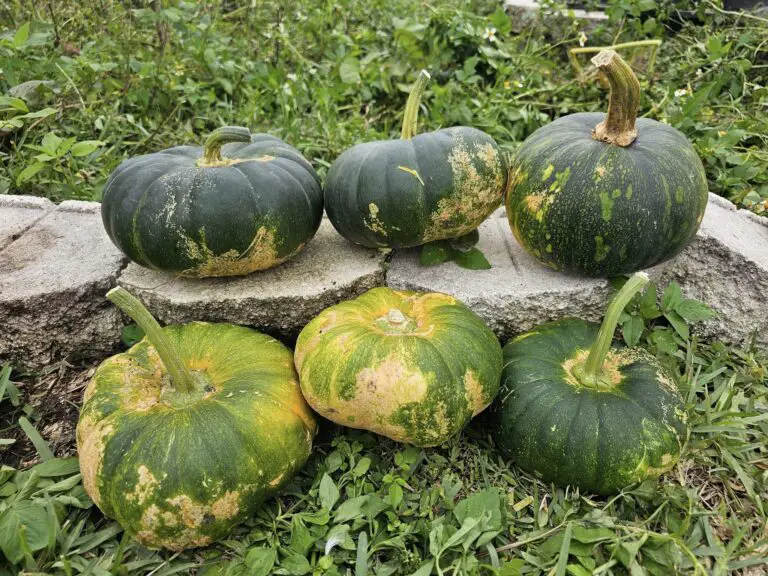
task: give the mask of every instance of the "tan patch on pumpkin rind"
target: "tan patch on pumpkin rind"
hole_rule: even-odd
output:
[[[482,385],[471,370],[466,370],[463,380],[465,389],[465,397],[472,411],[472,416],[474,417],[485,409],[488,404],[484,400],[484,390]]]
[[[603,364],[603,369],[602,376],[608,380],[614,386],[620,384],[623,378],[620,368],[630,362],[624,357],[611,351],[609,351]],[[562,366],[566,374],[565,380],[570,384],[580,388],[584,387],[574,373],[574,368],[579,365],[583,365],[589,355],[590,349],[578,350],[576,354],[564,362]]]
[[[225,494],[211,504],[210,511],[217,520],[225,520],[235,517],[239,511],[239,507],[240,493],[237,491],[227,491]]]
[[[380,434],[396,439],[405,439],[405,431],[401,426],[389,423],[392,415],[404,405],[423,400],[428,393],[428,384],[425,375],[408,367],[402,359],[395,355],[390,355],[376,366],[362,369],[356,376],[355,397],[348,401],[340,400],[335,401],[338,418],[343,423],[349,425],[345,415],[351,414],[355,416],[354,427],[368,429]]]
[[[98,483],[98,479],[103,461],[107,437],[114,432],[114,426],[110,423],[103,421],[95,421],[91,418],[87,417],[78,423],[77,430],[77,445],[83,488],[94,503],[99,506],[101,501]]]
[[[486,145],[482,145],[471,154],[463,138],[457,136],[455,146],[447,158],[453,174],[454,188],[450,195],[438,201],[437,206],[430,216],[430,221],[422,239],[424,243],[449,237],[456,237],[467,233],[478,227],[482,222],[501,202],[507,178],[497,154],[493,157],[493,165],[498,169],[489,175],[481,175],[473,163],[473,155],[485,163],[492,159]]]
[[[370,203],[368,207],[369,209],[369,214],[368,218],[364,220],[365,225],[373,232],[385,236],[389,235],[388,234],[381,221],[378,216],[379,212],[378,206],[374,203]]]
[[[144,464],[137,469],[138,480],[133,493],[126,496],[130,500],[136,499],[141,506],[157,487],[159,483],[155,477]]]
[[[185,526],[191,529],[195,529],[200,526],[207,511],[205,506],[195,502],[188,495],[179,495],[166,501],[171,505],[180,508],[182,520]]]
[[[262,225],[257,231],[250,245],[244,252],[240,253],[236,250],[230,250],[220,255],[215,255],[207,246],[204,240],[199,243],[189,237],[185,239],[187,254],[191,260],[201,263],[194,268],[185,271],[180,275],[192,277],[217,277],[245,275],[255,271],[271,268],[289,259],[301,250],[305,244],[300,244],[296,249],[285,257],[279,258],[277,253],[275,232]]]

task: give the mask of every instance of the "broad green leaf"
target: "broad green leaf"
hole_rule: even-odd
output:
[[[654,319],[660,317],[662,312],[658,309],[657,298],[657,292],[655,284],[650,284],[640,298],[640,312],[643,318],[648,319]]]
[[[55,158],[58,154],[59,148],[63,141],[64,140],[59,137],[53,132],[48,132],[43,138],[41,144],[42,150]]]
[[[403,491],[402,487],[398,484],[395,483],[389,486],[389,502],[393,509],[397,509],[401,502],[403,498]]]
[[[432,572],[435,560],[433,559],[426,562],[418,569],[414,572],[408,576],[429,576]]]
[[[67,458],[53,458],[37,465],[32,468],[41,478],[51,478],[76,474],[80,471],[78,458],[74,457]]]
[[[359,84],[361,81],[359,61],[354,56],[349,56],[344,59],[340,66],[339,71],[342,82],[346,84]]]
[[[419,259],[421,265],[426,266],[430,266],[442,263],[447,261],[453,257],[453,251],[445,241],[435,241],[422,246]]]
[[[33,177],[44,168],[45,168],[46,164],[39,161],[29,165],[25,168],[17,175],[16,182],[17,186],[29,180]]]
[[[70,150],[71,155],[77,157],[85,156],[91,153],[104,145],[104,142],[96,140],[88,140],[75,143]]]
[[[671,282],[665,290],[662,299],[662,309],[665,311],[675,310],[682,300],[682,293],[679,285],[675,282]]]
[[[45,507],[27,500],[16,500],[0,514],[0,547],[7,559],[16,564],[23,559],[25,546],[33,552],[43,549],[47,546],[54,526],[48,522],[48,515]]]
[[[344,549],[349,550],[355,549],[355,546],[349,534],[350,526],[346,524],[341,524],[335,526],[330,529],[326,537],[326,542],[324,551],[325,555],[330,554],[334,547],[339,546]]]
[[[457,238],[453,238],[448,240],[449,245],[455,249],[461,251],[468,250],[477,244],[479,240],[479,231],[477,229]]]
[[[15,117],[14,119],[31,119],[47,117],[56,114],[59,110],[55,108],[45,108],[43,109],[31,112]]]
[[[459,502],[454,509],[454,514],[459,522],[462,526],[468,517],[479,518],[486,514],[490,514],[490,520],[486,528],[489,530],[500,530],[502,526],[502,512],[501,499],[497,490],[493,489],[488,489],[477,492],[470,495],[465,499]]]
[[[676,306],[675,310],[682,318],[688,322],[696,322],[706,320],[715,317],[717,313],[704,303],[691,299],[684,299]]]
[[[319,496],[324,509],[331,510],[336,502],[338,501],[340,494],[336,485],[332,479],[328,474],[324,474],[321,480],[319,488]]]
[[[574,524],[572,532],[572,538],[578,542],[587,543],[593,543],[615,539],[616,535],[613,531],[606,528],[600,527],[588,528]]]
[[[644,322],[642,316],[632,315],[628,315],[626,320],[622,325],[622,333],[625,343],[630,347],[637,345],[641,338],[644,327]]]
[[[673,334],[669,329],[661,328],[657,329],[654,329],[650,336],[650,340],[656,347],[659,352],[666,354],[674,354],[677,350],[678,347]]]
[[[23,113],[25,113],[29,111],[27,106],[25,102],[22,98],[18,97],[4,96],[0,96],[0,111],[17,110]]]
[[[338,523],[344,522],[358,518],[363,516],[363,506],[367,503],[371,496],[369,495],[360,496],[351,498],[341,503],[334,514],[334,520]]]
[[[371,459],[367,457],[364,457],[359,460],[355,466],[352,471],[352,475],[357,478],[357,477],[361,477],[366,474],[371,464]]]
[[[673,310],[669,310],[664,313],[665,317],[670,323],[675,330],[682,338],[687,339],[689,338],[689,330],[687,325],[685,321],[678,313]]]
[[[12,43],[13,48],[17,49],[22,47],[27,41],[29,37],[30,29],[30,23],[26,22],[17,30],[13,38]]]
[[[291,532],[290,549],[299,554],[306,555],[312,547],[316,540],[316,538],[312,535],[299,515],[297,515],[292,517],[291,528]]]
[[[472,248],[464,252],[458,251],[455,252],[454,261],[463,268],[475,270],[483,270],[492,268],[490,264],[483,254],[476,248]]]
[[[284,571],[284,573],[297,576],[302,576],[311,572],[312,572],[312,567],[307,559],[303,556],[295,554],[291,554],[286,558],[281,561],[280,566]]]
[[[121,339],[126,346],[132,346],[141,340],[144,336],[144,330],[134,323],[123,327],[121,335]]]

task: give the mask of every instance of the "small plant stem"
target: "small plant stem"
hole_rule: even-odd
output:
[[[610,92],[608,110],[604,121],[596,126],[592,134],[595,139],[624,147],[631,145],[637,137],[635,126],[640,100],[640,85],[630,66],[614,50],[606,50],[601,52],[592,59],[593,64],[604,73],[608,80],[610,87]]]
[[[176,349],[153,316],[139,300],[122,287],[115,287],[107,293],[107,298],[132,319],[144,332],[146,337],[156,350],[163,364],[170,375],[172,384],[177,392],[191,392],[194,388],[194,382],[192,374],[183,363]]]
[[[411,91],[405,107],[401,137],[403,140],[408,140],[414,137],[417,133],[417,126],[418,114],[422,96],[431,77],[429,73],[422,69]]]
[[[649,281],[648,275],[642,271],[633,275],[611,301],[607,309],[606,314],[599,330],[597,339],[591,348],[581,375],[584,384],[591,387],[595,387],[603,370],[603,365],[610,347],[621,313],[637,292],[641,290]]]
[[[203,157],[203,164],[215,164],[222,161],[221,149],[223,145],[232,142],[239,142],[248,143],[251,139],[249,129],[244,127],[230,126],[225,126],[215,130],[209,135],[204,144]]]

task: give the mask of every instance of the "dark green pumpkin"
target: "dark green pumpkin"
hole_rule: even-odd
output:
[[[507,172],[507,164],[495,141],[486,133],[470,127],[453,127],[416,136],[416,121],[420,99],[430,75],[423,71],[412,92],[406,108],[401,140],[382,141],[359,144],[345,151],[329,168],[324,194],[326,211],[336,230],[348,240],[365,246],[398,248],[417,246],[436,240],[462,236],[477,228],[502,201]]]
[[[499,397],[491,412],[492,433],[498,446],[521,468],[538,473],[543,480],[562,486],[570,484],[586,491],[604,495],[614,493],[629,485],[657,477],[674,466],[688,437],[687,417],[682,400],[672,380],[653,356],[642,349],[630,348],[608,349],[620,313],[628,301],[648,279],[641,273],[629,281],[610,306],[602,327],[576,319],[567,319],[542,325],[515,338],[504,347],[504,369]],[[593,363],[597,370],[590,371],[588,364],[593,353]]]
[[[77,442],[84,489],[104,514],[116,520],[144,545],[175,550],[203,546],[226,536],[236,524],[253,515],[261,503],[291,478],[309,457],[316,426],[312,413],[301,394],[290,350],[274,339],[250,329],[228,324],[193,323],[160,328],[140,303],[120,288],[108,295],[144,328],[148,336],[126,352],[107,359],[98,367],[87,389],[77,428]]]
[[[105,186],[102,203],[102,219],[108,235],[119,249],[131,260],[146,267],[191,277],[241,275],[275,266],[299,252],[317,231],[322,217],[322,191],[319,178],[310,164],[296,149],[270,135],[249,133],[246,128],[224,127],[211,134],[203,147],[181,146],[127,160],[116,169]]]
[[[606,74],[612,87],[608,113],[580,113],[563,117],[539,129],[523,143],[512,165],[506,201],[507,216],[515,237],[526,250],[545,264],[556,269],[587,276],[607,276],[631,272],[655,265],[679,253],[694,237],[703,217],[708,198],[706,176],[700,159],[684,135],[668,125],[647,118],[635,119],[639,102],[639,85],[630,68],[615,52],[607,51],[595,58],[596,63]]]
[[[321,415],[342,425],[370,430],[399,441],[420,446],[436,446],[457,433],[476,415],[486,408],[497,394],[502,366],[501,348],[494,334],[478,316],[458,300],[446,294],[397,291],[383,287],[372,289],[358,298],[327,308],[316,317],[301,331],[296,344],[295,359],[303,394],[311,406]]]

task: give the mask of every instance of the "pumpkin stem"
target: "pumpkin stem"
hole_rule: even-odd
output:
[[[630,66],[613,50],[603,50],[592,59],[592,63],[606,75],[610,88],[608,111],[604,120],[596,126],[592,133],[594,139],[624,147],[631,145],[637,137],[635,123],[640,102],[640,85]]]
[[[248,128],[235,126],[224,126],[213,131],[207,138],[204,144],[202,164],[214,165],[222,162],[221,148],[224,144],[232,142],[242,142],[247,143],[251,141],[250,132]]]
[[[584,385],[590,387],[598,387],[599,379],[602,373],[605,360],[617,326],[620,315],[626,306],[632,299],[649,281],[648,275],[644,272],[637,272],[629,279],[608,305],[605,316],[598,333],[597,339],[591,348],[580,377]]]
[[[409,140],[417,134],[417,124],[418,114],[422,96],[431,77],[429,73],[422,69],[411,91],[407,101],[404,113],[403,124],[401,134],[401,138],[405,140]]]
[[[177,350],[156,320],[142,303],[128,291],[119,286],[112,289],[107,293],[106,297],[132,319],[144,332],[146,337],[156,350],[163,364],[170,375],[172,384],[177,392],[191,392],[194,388],[194,380],[192,374],[182,362]]]

